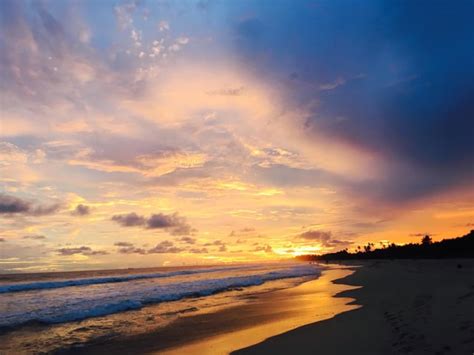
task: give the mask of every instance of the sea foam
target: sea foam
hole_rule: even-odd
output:
[[[225,277],[212,279],[201,279],[190,281],[163,284],[141,285],[135,289],[127,287],[123,289],[118,293],[113,293],[106,297],[91,297],[90,294],[83,298],[79,297],[72,300],[65,295],[61,300],[57,300],[49,305],[44,305],[26,312],[16,312],[3,314],[0,323],[1,328],[12,327],[31,322],[50,323],[62,323],[83,320],[88,318],[102,316],[125,311],[139,309],[146,305],[155,303],[175,301],[185,298],[194,297],[203,297],[229,290],[260,285],[266,282],[275,280],[308,276],[317,276],[321,273],[317,267],[306,265],[299,265],[280,270],[267,272],[255,275]]]
[[[108,283],[115,283],[157,278],[173,277],[175,276],[217,272],[231,270],[240,269],[243,267],[228,267],[224,268],[208,268],[193,270],[185,270],[179,271],[144,274],[138,274],[118,276],[73,279],[56,281],[43,281],[27,283],[5,284],[0,286],[0,294],[4,293],[17,292],[36,290],[52,289],[77,286],[84,286]]]

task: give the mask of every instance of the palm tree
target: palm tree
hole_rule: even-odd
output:
[[[428,235],[426,235],[422,238],[421,243],[424,246],[429,246],[432,242],[432,238]]]

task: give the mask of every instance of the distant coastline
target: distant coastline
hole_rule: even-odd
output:
[[[298,256],[297,259],[303,261],[323,261],[346,260],[383,259],[435,259],[458,258],[474,258],[474,229],[467,234],[458,238],[444,239],[434,243],[429,235],[424,236],[419,244],[413,243],[403,245],[389,244],[382,248],[373,249],[374,245],[369,243],[361,249],[355,252],[349,252],[347,249],[337,252],[318,255],[306,255]]]

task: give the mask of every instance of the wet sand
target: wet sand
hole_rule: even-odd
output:
[[[157,331],[112,341],[108,340],[78,348],[70,349],[61,353],[103,354],[107,353],[122,354],[139,353],[194,354],[227,354],[232,351],[258,343],[274,335],[283,333],[303,325],[330,318],[337,314],[357,308],[357,305],[348,305],[353,299],[342,297],[332,297],[337,293],[354,287],[341,284],[336,284],[332,282],[350,274],[354,271],[343,266],[325,270],[319,278],[299,285],[295,287],[253,295],[246,303],[208,313],[187,316],[185,315],[168,326]]]
[[[352,269],[336,267],[326,270],[319,279],[302,284],[294,288],[277,291],[257,296],[252,303],[244,306],[227,310],[218,314],[211,315],[212,325],[206,329],[220,329],[212,336],[197,340],[188,345],[178,346],[158,353],[172,355],[187,354],[211,354],[215,355],[228,354],[237,349],[256,344],[272,336],[286,332],[301,326],[333,317],[337,314],[358,308],[359,306],[348,304],[353,300],[345,297],[333,297],[343,290],[357,288],[332,282],[353,273]],[[209,334],[215,333],[212,330]]]
[[[399,261],[368,261],[353,274],[336,282],[364,287],[342,292],[337,296],[355,298],[354,303],[363,307],[336,316],[330,319],[305,326],[268,339],[256,345],[234,352],[238,355],[257,354],[397,354],[474,354],[474,260],[403,260]]]

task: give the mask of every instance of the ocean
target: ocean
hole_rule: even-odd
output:
[[[0,276],[0,353],[32,352],[40,347],[44,353],[79,347],[94,341],[139,334],[165,327],[180,317],[209,312],[245,303],[255,294],[290,287],[318,277],[321,273],[317,266],[298,263],[273,263],[269,264],[244,264],[224,266],[175,267],[125,270],[111,270]]]

